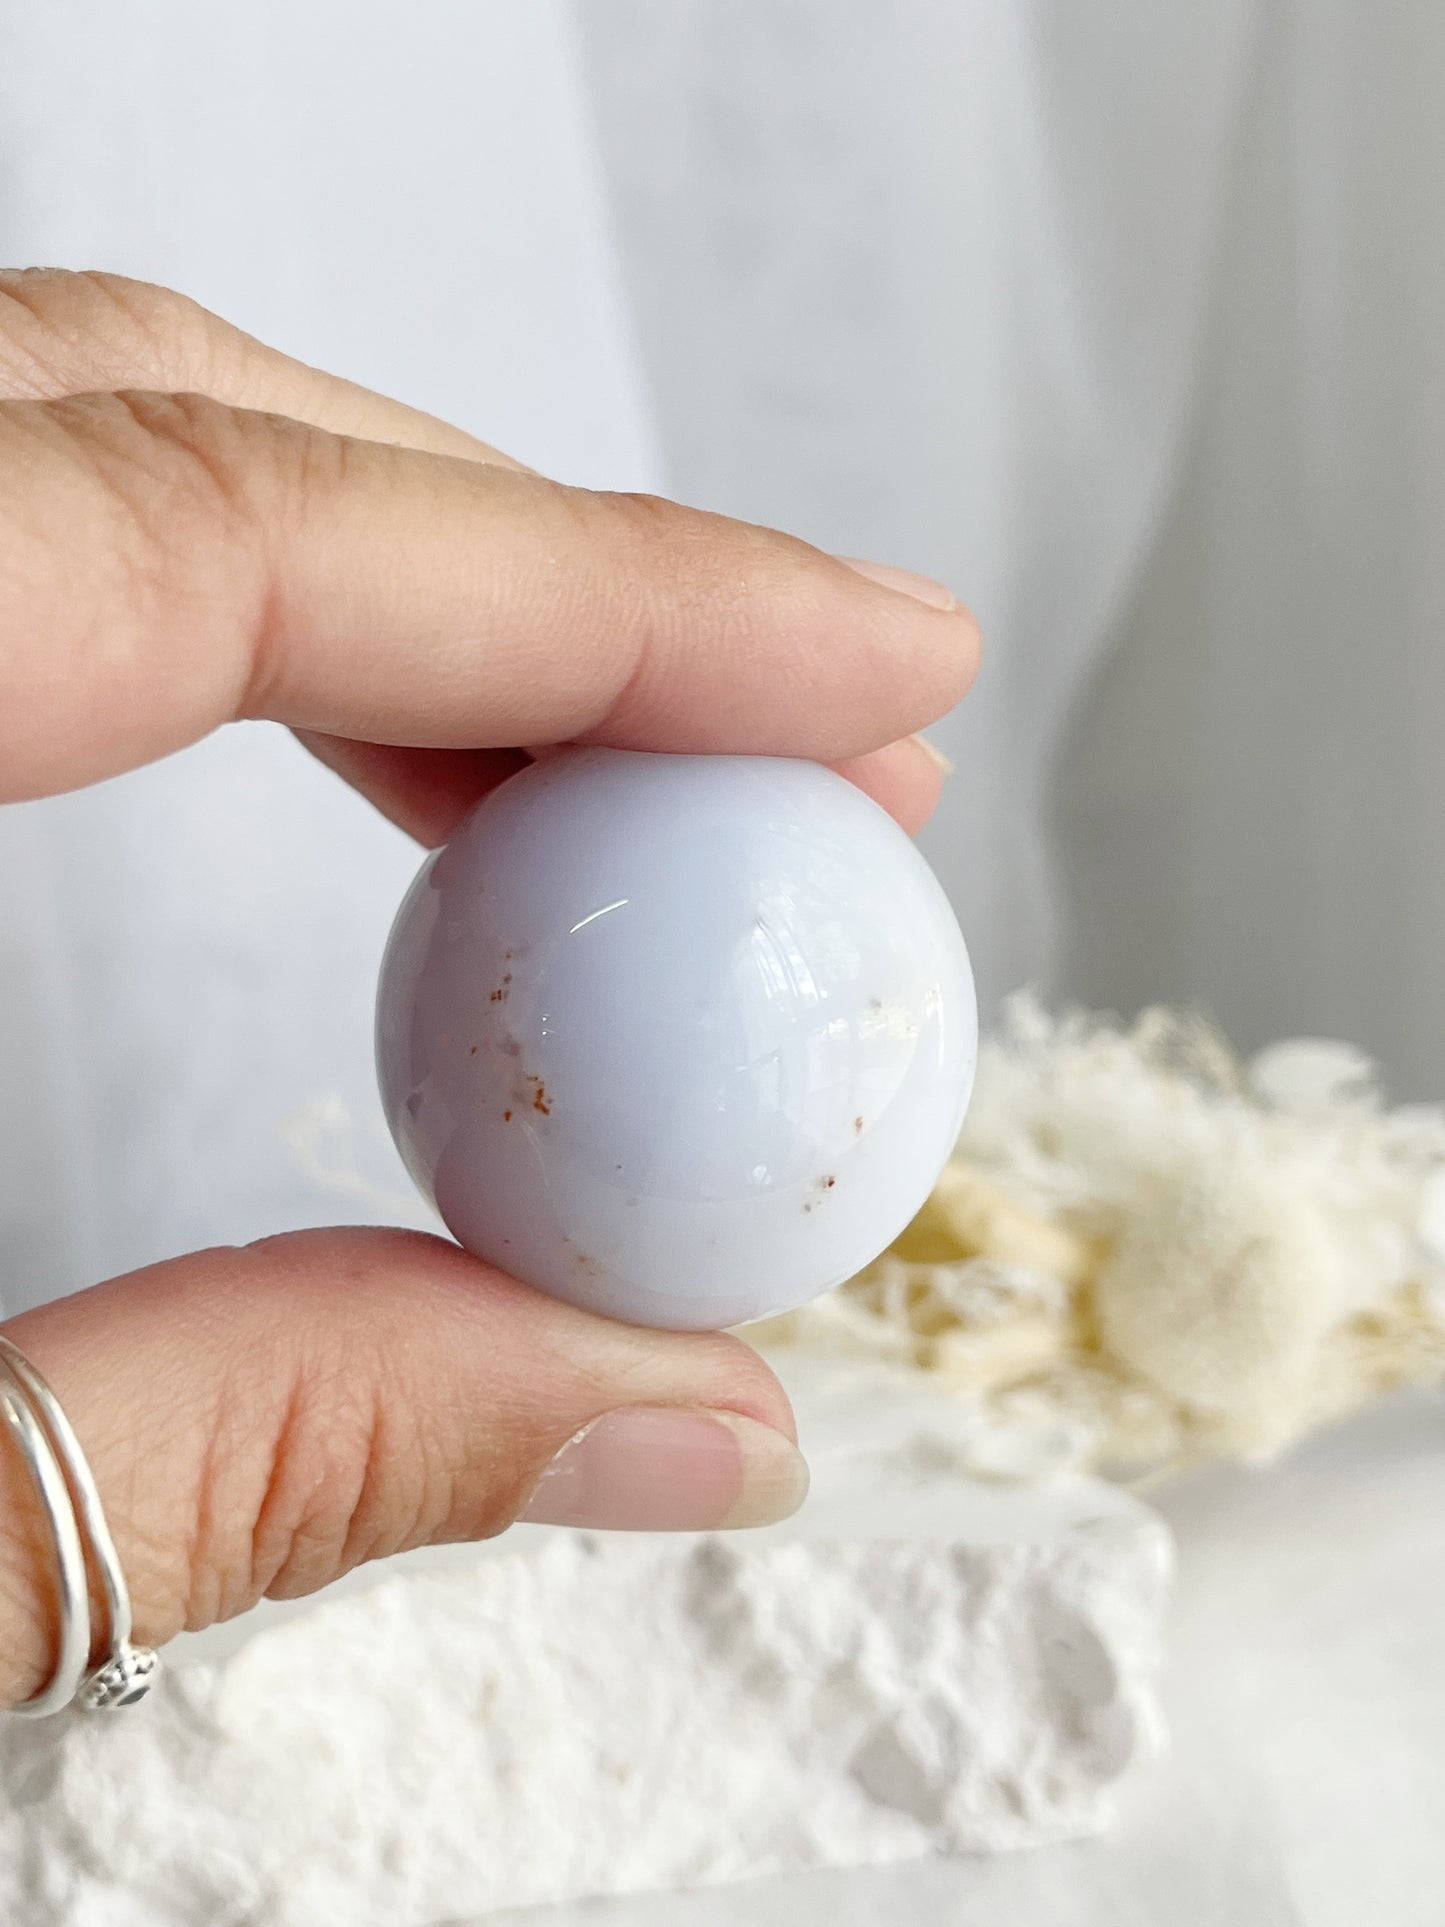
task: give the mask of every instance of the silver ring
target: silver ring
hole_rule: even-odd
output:
[[[154,1650],[131,1643],[132,1613],[128,1590],[92,1472],[70,1422],[44,1378],[12,1342],[0,1334],[0,1369],[11,1383],[0,1382],[0,1406],[33,1475],[53,1534],[57,1562],[60,1629],[55,1667],[43,1690],[10,1711],[39,1718],[59,1711],[76,1699],[86,1708],[107,1710],[136,1703],[150,1688],[160,1664]],[[107,1650],[97,1666],[87,1674],[92,1638],[86,1551],[105,1606]]]
[[[60,1631],[52,1674],[45,1688],[10,1710],[34,1718],[58,1713],[73,1700],[83,1681],[88,1664],[91,1635],[88,1588],[84,1553],[72,1504],[61,1466],[32,1410],[7,1383],[0,1383],[0,1409],[32,1474],[49,1521],[55,1546]]]

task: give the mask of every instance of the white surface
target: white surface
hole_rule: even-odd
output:
[[[1163,1688],[1172,1755],[1126,1790],[1118,1827],[1103,1841],[990,1858],[938,1859],[892,1868],[805,1874],[713,1895],[659,1896],[491,1917],[523,1927],[831,1927],[874,1927],[885,1919],[919,1927],[1369,1927],[1439,1927],[1445,1902],[1445,1398],[1401,1400],[1299,1448],[1287,1463],[1259,1473],[1217,1467],[1171,1487],[1158,1500],[1178,1539],[1180,1561]]]
[[[798,1520],[754,1534],[599,1537],[522,1528],[482,1552],[463,1548],[355,1577],[346,1594],[306,1610],[273,1608],[214,1637],[178,1642],[152,1698],[130,1717],[0,1726],[0,1917],[40,1927],[200,1927],[420,1927],[469,1908],[580,1893],[715,1883],[773,1870],[897,1859],[940,1847],[1003,1848],[1094,1833],[1110,1818],[1116,1782],[1159,1743],[1154,1683],[1171,1548],[1164,1527],[1138,1503],[1093,1482],[1038,1492],[975,1485],[954,1470],[965,1414],[956,1402],[893,1393],[877,1370],[825,1366],[799,1404],[817,1490]]]
[[[491,795],[417,877],[389,943],[378,1004],[378,1055],[387,1114],[409,1167],[461,1244],[522,1279],[593,1310],[643,1324],[710,1331],[796,1307],[855,1274],[905,1228],[922,1204],[958,1137],[976,1062],[977,1016],[967,955],[947,899],[910,840],[875,803],[831,771],[790,759],[657,755],[588,748],[545,759]]]

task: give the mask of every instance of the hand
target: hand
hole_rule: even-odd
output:
[[[977,665],[973,618],[935,584],[830,558],[793,539],[649,498],[590,493],[549,482],[443,423],[275,354],[177,295],[111,277],[33,271],[0,278],[0,802],[72,788],[164,755],[234,718],[279,720],[397,822],[429,844],[541,745],[581,741],[660,750],[784,753],[830,760],[914,828],[937,799],[937,765],[909,734],[960,699]],[[329,1582],[356,1563],[420,1544],[491,1535],[519,1516],[602,1526],[697,1528],[763,1522],[791,1511],[807,1484],[783,1390],[750,1348],[725,1335],[675,1335],[615,1325],[533,1292],[440,1239],[381,1230],[296,1234],[156,1265],[11,1320],[3,1328],[50,1379],[90,1456],[134,1600],[137,1638],[148,1643]],[[0,1706],[34,1692],[52,1663],[51,1551],[26,1471],[0,1443]]]

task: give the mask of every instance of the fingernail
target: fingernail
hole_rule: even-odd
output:
[[[801,1504],[808,1488],[807,1464],[789,1439],[772,1428],[732,1412],[699,1408],[622,1408],[599,1417],[564,1445],[543,1473],[520,1517],[535,1523],[623,1530],[707,1530],[769,1524],[790,1516]]]
[[[956,766],[941,750],[923,735],[917,734],[911,739],[930,759],[945,778],[953,774]]]
[[[935,609],[949,611],[958,607],[957,599],[946,586],[922,575],[888,564],[839,555],[838,560],[860,575],[886,588],[905,594]]]

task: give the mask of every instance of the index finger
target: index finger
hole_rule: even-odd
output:
[[[194,396],[129,393],[0,404],[0,794],[12,799],[73,786],[165,754],[230,719],[262,716],[308,730],[390,744],[483,747],[577,739],[639,748],[795,754],[829,760],[859,755],[918,729],[959,700],[977,663],[977,627],[958,603],[936,606],[878,582],[792,538],[651,498],[595,494],[495,466],[342,436],[299,422]]]

